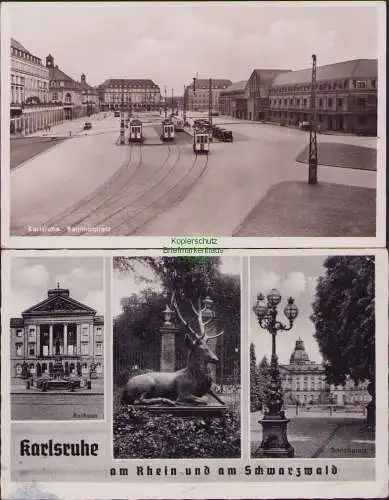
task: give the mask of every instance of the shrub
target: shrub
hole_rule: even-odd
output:
[[[228,411],[222,417],[195,417],[187,418],[179,417],[169,414],[155,415],[146,410],[132,407],[120,407],[114,412],[113,429],[114,458],[231,458],[240,457],[240,423],[237,417]]]

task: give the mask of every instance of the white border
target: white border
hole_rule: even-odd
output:
[[[360,249],[341,250],[337,249],[323,250],[313,249],[309,250],[256,250],[228,251],[225,255],[252,256],[293,256],[362,255],[374,255],[376,263],[376,369],[377,399],[376,456],[375,463],[376,481],[330,481],[320,482],[303,480],[287,482],[248,481],[224,482],[206,482],[201,480],[197,483],[176,483],[169,481],[155,483],[150,481],[87,483],[37,483],[38,489],[63,497],[66,490],[66,498],[88,499],[117,498],[157,499],[176,498],[195,498],[199,499],[226,498],[236,499],[247,498],[307,498],[312,497],[330,498],[334,497],[347,498],[360,497],[371,498],[383,497],[387,494],[388,462],[387,452],[388,448],[388,322],[388,256],[386,250]],[[9,365],[9,335],[3,335],[2,390],[3,394],[2,415],[2,460],[3,468],[2,481],[5,498],[10,498],[12,493],[24,485],[20,483],[11,483],[9,466],[11,462],[10,451],[11,438],[9,430],[10,426],[9,391],[10,386]],[[7,313],[7,303],[10,299],[9,291],[10,281],[9,269],[12,258],[42,256],[42,251],[6,251],[2,262],[3,280],[2,286],[3,298],[3,312]],[[161,256],[160,252],[155,251],[88,251],[62,251],[46,251],[46,256],[100,256],[109,257],[120,255],[140,255]],[[3,332],[9,332],[8,315],[3,313],[2,320]],[[249,283],[245,283],[245,292],[247,295]],[[111,425],[107,422],[107,435]],[[358,458],[344,459],[353,462]],[[241,439],[251,439],[249,434]],[[163,461],[163,465],[169,465],[169,461]],[[330,460],[336,463],[338,459]],[[105,322],[109,324],[108,317]]]
[[[372,237],[224,237],[218,238],[220,248],[330,248],[385,247],[386,237],[386,28],[386,2],[374,1],[362,2],[323,2],[319,6],[344,7],[376,7],[378,19],[378,94],[377,135],[376,236]],[[1,99],[2,119],[1,141],[2,145],[1,158],[3,167],[1,176],[2,186],[2,223],[1,238],[4,248],[153,248],[162,248],[170,245],[170,237],[179,235],[171,235],[167,237],[137,236],[25,236],[10,236],[10,142],[9,119],[9,87],[10,63],[9,42],[11,33],[8,7],[12,2],[1,5],[1,47],[2,51],[1,64]],[[299,2],[263,2],[261,6],[280,6],[313,7],[319,3],[306,1],[303,5]],[[320,166],[318,173],[320,179]]]

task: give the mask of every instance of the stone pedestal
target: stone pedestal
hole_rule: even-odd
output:
[[[262,443],[255,453],[255,458],[262,458],[266,457],[271,458],[290,458],[294,457],[294,450],[288,441],[287,436],[287,425],[289,421],[283,414],[279,415],[265,415],[262,421],[260,421],[263,428],[263,434]]]
[[[160,371],[171,372],[175,371],[175,336],[177,330],[175,326],[166,322],[161,329],[161,348],[160,367]]]

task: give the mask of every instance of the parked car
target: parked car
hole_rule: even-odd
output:
[[[221,140],[224,142],[233,142],[233,136],[232,131],[228,130],[223,130],[221,137]]]
[[[90,130],[92,127],[92,123],[90,122],[85,122],[84,126],[84,130]]]
[[[114,113],[114,117],[120,117],[120,111],[115,111]]]
[[[299,128],[302,130],[310,130],[310,123],[307,121],[303,121],[299,123]]]

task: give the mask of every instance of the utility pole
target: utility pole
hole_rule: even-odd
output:
[[[125,144],[125,133],[124,114],[124,80],[122,80],[121,83],[121,108],[120,127],[120,144]]]
[[[313,53],[312,58],[313,63],[312,66],[311,93],[310,113],[309,142],[309,174],[308,183],[313,185],[317,183],[317,167],[318,163],[317,156],[317,126],[316,103],[316,55]]]
[[[209,78],[209,95],[208,106],[209,122],[211,126],[212,124],[212,80],[213,79]]]
[[[184,84],[184,88],[183,105],[183,116],[184,126],[186,122],[186,87]]]
[[[172,115],[174,112],[174,90],[173,88],[171,89],[172,95],[171,101]]]
[[[165,121],[167,118],[167,86],[165,85],[164,89],[165,93],[164,91],[165,95]]]
[[[192,107],[192,111],[194,111],[195,107],[195,100],[196,84],[196,77],[193,77],[193,96]]]

